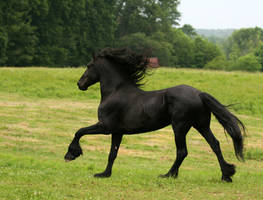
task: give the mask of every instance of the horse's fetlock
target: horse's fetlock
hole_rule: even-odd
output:
[[[236,171],[235,169],[235,165],[226,163],[222,168],[222,173],[224,177],[230,177],[234,175]]]

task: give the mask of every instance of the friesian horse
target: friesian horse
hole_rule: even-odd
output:
[[[231,136],[233,143],[236,157],[240,160],[243,160],[243,137],[242,132],[245,132],[245,127],[242,122],[217,100],[209,94],[187,85],[180,85],[162,90],[152,91],[143,91],[140,87],[140,82],[145,76],[149,60],[147,56],[138,54],[127,48],[105,48],[96,55],[93,55],[93,59],[87,66],[86,70],[78,82],[78,86],[80,90],[87,90],[90,85],[100,82],[101,101],[98,110],[98,122],[91,126],[82,128],[77,131],[71,143],[65,156],[65,161],[72,161],[83,153],[79,143],[81,137],[88,134],[111,134],[111,147],[106,168],[103,172],[93,175],[96,177],[110,177],[112,172],[112,167],[122,140],[123,134],[135,134],[148,132],[163,128],[171,124],[173,129],[176,147],[177,149],[176,159],[169,171],[160,177],[177,177],[180,165],[188,154],[186,143],[186,135],[191,127],[194,127],[206,140],[216,155],[222,172],[222,180],[228,182],[232,182],[231,176],[235,175],[235,166],[226,162],[221,151],[219,142],[211,131],[210,127],[211,113],[213,113],[226,132]]]

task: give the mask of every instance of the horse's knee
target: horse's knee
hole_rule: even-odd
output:
[[[83,135],[85,131],[85,128],[80,128],[75,134],[75,135],[74,139],[79,140]]]

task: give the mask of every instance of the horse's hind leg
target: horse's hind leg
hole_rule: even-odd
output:
[[[175,125],[173,122],[172,125],[174,133],[175,140],[177,151],[176,159],[174,163],[168,172],[164,175],[161,175],[159,176],[164,178],[167,177],[172,177],[176,178],[178,175],[179,168],[181,164],[187,155],[188,154],[187,150],[186,141],[186,135],[191,127],[191,125],[182,122]]]
[[[216,155],[220,165],[222,173],[222,180],[228,182],[232,182],[231,175],[232,177],[235,173],[235,166],[226,162],[222,154],[219,141],[216,138],[209,127],[205,128],[196,128],[206,140],[209,144],[212,149]]]

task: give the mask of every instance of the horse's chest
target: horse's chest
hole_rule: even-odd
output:
[[[122,111],[122,107],[120,103],[115,102],[111,102],[107,104],[100,104],[99,108],[98,109],[98,117],[99,121],[103,123],[107,128],[112,128],[110,127],[116,126],[116,123],[120,117],[121,111]]]

